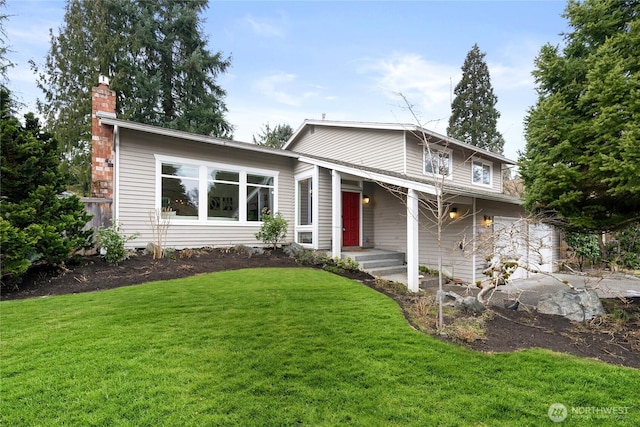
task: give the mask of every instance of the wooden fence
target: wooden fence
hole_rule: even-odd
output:
[[[86,224],[85,229],[92,229],[94,233],[94,247],[84,252],[86,253],[95,253],[96,249],[95,244],[95,238],[100,227],[107,227],[111,225],[112,209],[111,210],[112,203],[112,199],[86,197],[82,197],[81,200],[84,203],[86,212],[94,217]]]

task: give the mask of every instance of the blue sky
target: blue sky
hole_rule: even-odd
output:
[[[563,40],[560,34],[567,31],[567,21],[561,17],[566,1],[411,1],[401,2],[327,1],[255,2],[235,1],[211,2],[204,16],[203,32],[208,37],[210,51],[219,51],[232,58],[232,67],[217,80],[227,92],[228,119],[235,128],[235,139],[249,142],[265,123],[273,125],[286,123],[296,129],[305,118],[336,120],[415,123],[398,93],[402,93],[409,99],[423,126],[440,133],[445,133],[450,112],[450,96],[461,75],[460,67],[475,42],[484,53],[501,116],[497,127],[506,138],[505,155],[516,160],[518,150],[524,149],[523,118],[536,99],[532,75],[533,62],[543,43],[560,44]],[[42,97],[28,64],[30,59],[42,64],[49,46],[49,29],[57,30],[63,22],[65,1],[25,0],[7,0],[6,14],[12,15],[4,25],[11,50],[10,58],[16,65],[9,73],[9,86],[25,102],[27,110],[35,111],[35,100]]]

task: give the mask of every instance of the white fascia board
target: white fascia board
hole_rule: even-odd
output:
[[[435,186],[416,182],[409,179],[404,179],[390,176],[375,172],[360,169],[321,160],[300,156],[300,161],[316,165],[324,168],[359,177],[368,179],[372,181],[382,182],[386,184],[399,186],[406,188],[410,188],[420,192],[434,195],[437,194]]]

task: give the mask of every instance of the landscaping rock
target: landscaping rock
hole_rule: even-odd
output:
[[[283,247],[283,252],[291,257],[296,258],[303,254],[305,252],[305,248],[298,244],[299,243],[291,242],[290,244]]]
[[[462,297],[462,296],[452,291],[442,293],[442,297],[443,305],[461,309],[472,313],[477,314],[481,313],[485,309],[484,305],[473,296]],[[437,301],[440,297],[439,290],[436,296]]]
[[[465,311],[470,312],[476,314],[480,314],[485,310],[485,306],[474,296],[468,296],[463,298],[461,306]]]
[[[590,320],[595,317],[605,314],[602,304],[595,290],[591,289],[578,288],[576,289],[565,289],[549,294],[545,294],[540,297],[537,307],[538,312],[548,314],[560,315],[574,321],[581,321]]]
[[[457,304],[461,304],[463,297],[460,295],[452,291],[444,292],[436,291],[436,301],[442,300],[443,305],[455,307]]]

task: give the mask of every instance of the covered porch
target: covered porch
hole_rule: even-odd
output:
[[[380,277],[393,276],[394,280],[405,283],[410,290],[418,292],[420,283],[420,264],[437,270],[438,257],[442,259],[441,269],[446,276],[472,283],[483,278],[481,273],[488,255],[477,250],[476,242],[493,234],[492,219],[494,215],[511,215],[522,209],[500,193],[490,194],[486,197],[478,197],[469,190],[458,192],[447,189],[441,220],[440,244],[437,235],[437,217],[425,207],[434,199],[438,189],[424,180],[416,179],[403,175],[311,158],[304,158],[312,167],[300,175],[305,178],[296,183],[297,216],[309,221],[296,225],[295,235],[306,237],[307,241],[295,240],[311,249],[329,250],[332,257],[349,257],[362,263],[365,270],[374,269],[374,275]],[[388,253],[403,254],[395,261],[388,260]],[[389,267],[390,271],[376,270]]]

